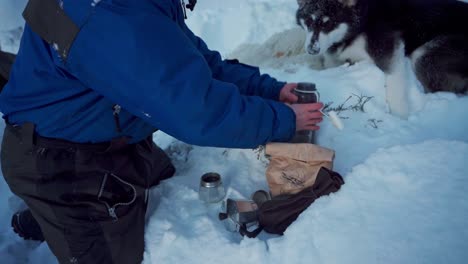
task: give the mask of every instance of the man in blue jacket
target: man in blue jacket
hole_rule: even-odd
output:
[[[253,148],[268,142],[290,140],[296,130],[317,130],[322,116],[317,110],[323,107],[322,103],[298,105],[292,104],[298,99],[291,92],[295,85],[279,82],[267,75],[261,75],[257,68],[222,59],[219,53],[208,49],[205,43],[191,32],[184,22],[185,2],[178,0],[62,0],[42,0],[41,5],[56,5],[61,7],[53,15],[64,13],[76,30],[70,48],[46,39],[52,30],[35,30],[36,26],[28,22],[23,35],[19,52],[8,83],[0,95],[0,107],[7,123],[2,144],[2,168],[4,176],[12,191],[24,199],[38,223],[48,245],[61,263],[139,263],[144,249],[144,220],[148,189],[174,174],[175,170],[167,156],[152,142],[152,133],[157,129],[190,144],[220,147]],[[28,235],[22,223],[27,222],[20,214],[12,219],[15,230],[27,237],[40,239],[40,236]]]

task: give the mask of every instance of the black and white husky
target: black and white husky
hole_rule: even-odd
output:
[[[299,5],[297,13],[297,22],[306,32],[305,50],[311,55],[320,56],[325,67],[335,66],[344,62],[352,62],[367,60],[376,64],[386,75],[386,99],[391,112],[402,117],[407,117],[409,111],[405,86],[405,55],[411,59],[414,72],[424,87],[426,92],[448,91],[460,94],[467,94],[468,90],[468,4],[460,1],[452,0],[297,0]]]

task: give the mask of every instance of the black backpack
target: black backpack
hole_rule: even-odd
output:
[[[327,169],[322,167],[313,186],[309,187],[294,195],[282,196],[278,196],[270,200],[263,203],[259,208],[258,216],[260,225],[266,232],[276,234],[282,235],[289,225],[297,219],[299,215],[313,203],[317,199],[322,196],[338,191],[344,183],[342,176],[336,172]]]
[[[14,54],[9,53],[1,51],[0,52],[0,92],[1,92],[3,88],[8,81],[11,69],[12,66],[16,57]]]
[[[319,172],[316,180],[313,186],[309,187],[294,195],[281,195],[260,202],[256,201],[258,205],[257,217],[258,221],[258,228],[252,231],[247,230],[247,226],[243,225],[240,228],[239,232],[243,235],[249,237],[255,237],[263,230],[269,233],[274,234],[282,235],[285,231],[298,217],[306,209],[317,199],[322,196],[327,195],[338,191],[344,183],[342,176],[338,173],[323,167],[322,167]]]

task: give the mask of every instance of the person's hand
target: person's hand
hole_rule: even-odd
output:
[[[279,99],[280,101],[288,104],[292,104],[297,102],[298,101],[298,97],[293,93],[293,90],[297,87],[297,83],[287,83],[280,91]]]
[[[323,114],[319,110],[323,108],[323,103],[312,103],[310,104],[296,104],[288,105],[294,112],[296,116],[296,131],[311,130],[317,130],[321,128],[317,124],[323,120]]]

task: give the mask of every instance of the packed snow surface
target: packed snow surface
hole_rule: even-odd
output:
[[[266,189],[265,171],[268,161],[261,150],[244,150],[201,147],[188,145],[160,132],[155,134],[154,140],[168,152],[178,170],[176,176],[153,189],[147,217],[146,246],[143,263],[387,263],[465,263],[468,256],[468,127],[468,98],[447,93],[425,94],[407,64],[408,101],[412,112],[406,121],[388,113],[385,98],[385,76],[376,66],[364,62],[323,70],[314,70],[315,62],[301,51],[303,35],[295,24],[296,0],[243,0],[233,1],[201,0],[188,20],[189,26],[208,43],[211,48],[219,50],[224,57],[235,57],[252,64],[259,65],[262,71],[282,80],[292,82],[315,82],[328,109],[337,109],[345,128],[340,132],[325,118],[318,134],[318,144],[336,150],[335,169],[343,175],[346,183],[339,192],[319,199],[290,226],[283,237],[262,233],[258,238],[250,239],[228,232],[217,218],[221,204],[205,205],[199,200],[197,194],[200,176],[209,171],[221,173],[228,197],[246,199],[257,189]],[[12,214],[25,205],[9,191],[5,182],[0,178],[0,256],[3,263],[57,263],[46,244],[22,241],[10,229],[9,222]],[[18,47],[22,24],[19,13],[25,1],[11,0],[0,0],[0,46],[14,52]]]

